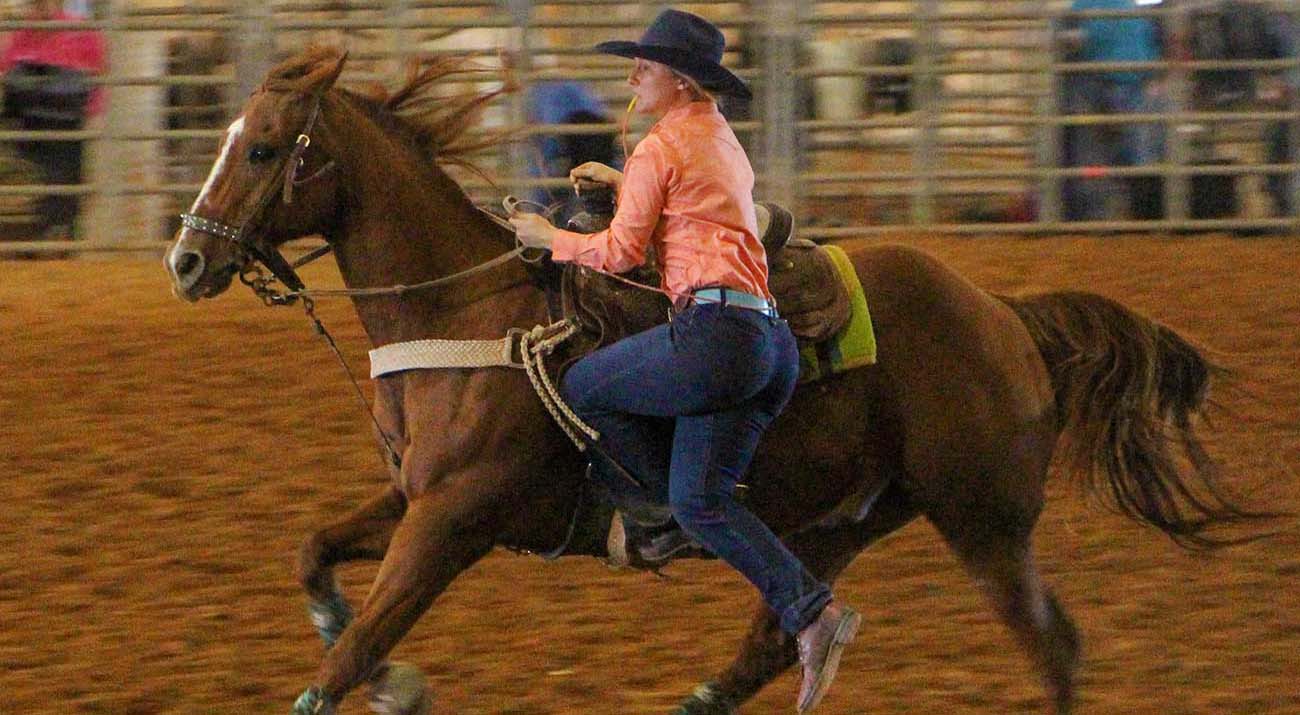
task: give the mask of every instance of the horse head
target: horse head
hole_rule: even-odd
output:
[[[320,232],[338,204],[339,181],[331,157],[312,133],[324,131],[319,119],[322,103],[342,70],[347,55],[333,50],[313,49],[273,69],[259,89],[252,93],[224,135],[219,154],[189,212],[185,215],[164,260],[177,296],[189,301],[218,295],[228,288],[234,276],[252,270],[259,261],[291,290],[302,287],[293,269],[280,254],[277,247],[289,239]]]

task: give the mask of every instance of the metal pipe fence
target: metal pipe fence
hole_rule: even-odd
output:
[[[959,234],[1139,231],[1300,231],[1300,100],[1294,87],[1284,105],[1245,96],[1217,104],[1200,97],[1204,78],[1220,72],[1251,79],[1300,74],[1300,57],[1206,60],[1175,49],[1159,60],[1136,62],[1070,62],[1058,51],[1060,30],[1067,21],[1148,18],[1159,22],[1169,37],[1185,39],[1210,2],[1174,0],[1133,10],[1071,13],[1065,0],[908,0],[869,2],[801,2],[795,0],[678,3],[715,21],[728,36],[727,64],[755,86],[756,101],[732,121],[759,175],[758,194],[793,206],[804,236],[821,239],[913,231]],[[614,0],[204,0],[200,2],[101,0],[86,22],[32,23],[13,16],[0,18],[0,33],[25,28],[98,30],[108,39],[110,70],[93,81],[108,94],[107,111],[80,130],[36,133],[0,126],[0,214],[0,254],[160,249],[201,185],[225,127],[270,66],[312,40],[341,45],[352,52],[343,82],[393,82],[404,59],[444,53],[465,54],[495,70],[479,87],[505,81],[504,55],[521,90],[489,104],[481,131],[517,128],[522,141],[476,157],[490,180],[454,173],[475,200],[496,203],[500,186],[515,192],[566,186],[565,179],[528,172],[532,138],[607,135],[617,142],[627,90],[625,61],[591,54],[596,39],[634,38],[664,2]],[[1161,88],[1161,104],[1122,114],[1075,114],[1061,104],[1065,82],[1119,72],[1143,73]],[[1065,166],[1063,144],[1079,127],[1105,133],[1136,126],[1161,136],[1160,156],[1125,166]],[[580,82],[603,100],[609,120],[602,124],[529,124],[528,90],[541,82]],[[1152,181],[1163,206],[1158,215],[1141,217],[1117,194],[1103,219],[1066,221],[1070,181],[1113,182]],[[46,185],[13,155],[14,143],[35,140],[84,142],[89,168],[81,184]],[[77,244],[30,241],[31,201],[47,193],[83,197]],[[1231,215],[1204,213],[1204,193],[1233,191]],[[1277,193],[1277,176],[1287,183],[1290,212],[1280,213],[1267,201]],[[1300,5],[1280,0],[1272,8],[1300,28]],[[1289,156],[1271,155],[1264,133],[1289,138]],[[646,130],[644,122],[631,122],[629,144]]]

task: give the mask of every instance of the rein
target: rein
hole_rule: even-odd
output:
[[[325,289],[312,289],[302,288],[283,294],[290,302],[297,298],[336,297],[356,297],[402,295],[408,292],[436,288],[492,269],[509,261],[522,254],[526,247],[519,246],[488,261],[448,276],[409,285],[399,284],[388,286],[357,288]]]

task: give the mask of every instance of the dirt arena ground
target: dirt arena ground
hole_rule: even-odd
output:
[[[297,310],[267,310],[239,285],[216,301],[189,307],[172,298],[159,260],[0,262],[0,478],[0,713],[283,713],[313,676],[321,651],[292,578],[293,553],[302,536],[376,490],[380,478],[366,423],[338,367]],[[551,563],[498,551],[455,583],[399,648],[398,656],[426,669],[442,712],[526,715],[575,712],[662,713],[731,659],[753,603],[748,587],[717,562],[675,564],[669,581],[611,571],[591,560]],[[1277,538],[1207,556],[1188,555],[1157,534],[1087,505],[1074,488],[1058,478],[1037,534],[1042,565],[1086,639],[1079,712],[1085,715],[1293,715],[1300,712],[1300,533],[1289,523]],[[1300,240],[1201,238],[912,239],[988,289],[1009,292],[1081,287],[1111,296],[1199,341],[1238,373],[1243,392],[1226,392],[1210,445],[1236,486],[1258,504],[1300,510],[1300,289]],[[918,522],[878,546],[850,567],[837,592],[866,613],[867,622],[820,713],[1041,713],[1043,694],[1019,651],[926,524]],[[347,304],[330,303],[320,309],[361,371],[366,347]],[[798,678],[791,671],[746,708],[748,713],[792,713]],[[350,596],[360,599],[374,567],[358,565],[343,572]],[[338,283],[331,265],[307,271],[308,283]],[[344,713],[366,712],[359,693],[346,702]]]

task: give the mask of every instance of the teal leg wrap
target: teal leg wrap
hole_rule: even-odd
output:
[[[353,615],[348,603],[340,592],[335,590],[329,599],[322,601],[312,601],[309,605],[310,618],[318,633],[324,642],[327,649],[332,647],[352,619]]]
[[[675,709],[673,710],[671,715],[735,715],[737,710],[734,704],[717,690],[717,683],[709,682],[696,688],[694,692]]]
[[[300,695],[293,706],[292,715],[333,715],[335,709],[328,701],[317,686],[311,686]]]

